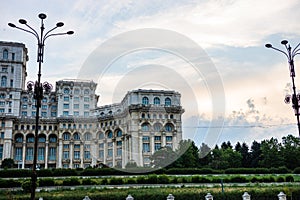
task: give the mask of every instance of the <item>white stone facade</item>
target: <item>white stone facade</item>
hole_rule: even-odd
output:
[[[57,82],[53,91],[45,93],[40,111],[40,115],[37,162],[40,168],[82,168],[104,164],[113,167],[125,167],[128,162],[135,162],[139,166],[150,166],[150,157],[154,152],[162,147],[168,146],[175,150],[182,138],[182,123],[181,118],[184,111],[181,106],[180,100],[181,96],[178,92],[161,90],[135,90],[128,92],[120,103],[97,107],[99,97],[95,92],[97,84],[92,81],[82,80],[62,80]],[[6,158],[13,158],[17,168],[32,168],[36,108],[32,92],[27,91],[25,87],[27,52],[24,44],[16,43],[0,42],[0,78],[6,76],[8,80],[13,80],[12,85],[10,81],[0,86],[0,109],[4,109],[0,114],[1,121],[0,132],[0,162]]]

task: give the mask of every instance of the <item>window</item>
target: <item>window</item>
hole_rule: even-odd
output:
[[[118,148],[117,151],[117,156],[122,156],[122,148]]]
[[[84,149],[90,149],[90,144],[85,144],[84,147]]]
[[[69,94],[70,92],[69,88],[65,88],[64,90],[64,94]]]
[[[84,97],[84,102],[89,102],[90,100],[90,98],[88,97]]]
[[[63,159],[69,159],[69,151],[63,151]]]
[[[22,107],[22,109],[27,109],[27,104],[23,104]]]
[[[74,167],[75,169],[80,167],[80,165],[78,164],[74,164]]]
[[[6,95],[3,93],[0,94],[0,99],[5,99]]]
[[[75,161],[76,159],[80,159],[80,151],[74,151],[74,157]]]
[[[74,149],[80,149],[80,144],[74,144]]]
[[[110,130],[107,134],[108,139],[109,138],[112,138],[113,136],[112,130],[111,132]]]
[[[108,151],[107,156],[109,157],[113,157],[113,149],[108,149],[107,153]]]
[[[117,146],[122,146],[122,141],[117,141]]]
[[[15,142],[18,143],[22,143],[23,141],[23,136],[18,134],[15,139]]]
[[[104,143],[100,143],[99,146],[100,149],[103,149],[104,147]]]
[[[79,116],[79,112],[78,111],[74,111],[74,116]]]
[[[148,97],[143,97],[142,100],[142,104],[144,105],[148,105],[149,104],[149,100]]]
[[[74,137],[74,140],[80,140],[80,135],[77,133],[75,133],[73,137]]]
[[[171,100],[168,96],[165,100],[165,106],[171,106]]]
[[[80,95],[80,90],[79,89],[75,89],[74,92],[74,94],[78,95],[79,93]]]
[[[160,103],[160,99],[157,97],[154,98],[154,103],[155,105],[159,105]]]
[[[64,101],[69,101],[69,96],[64,96]]]
[[[27,116],[27,111],[22,111],[22,116]]]
[[[143,136],[142,140],[145,141],[149,141],[150,139],[150,137],[148,136]]]
[[[5,106],[5,101],[0,101],[0,106]]]
[[[39,161],[43,161],[45,158],[45,148],[43,147],[39,147],[38,150],[38,159]]]
[[[143,152],[150,152],[150,144],[148,143],[143,143]]]
[[[172,136],[166,136],[166,141],[172,141]]]
[[[122,132],[123,131],[119,130],[117,132],[117,137],[121,137],[122,136]]]
[[[15,150],[15,160],[21,161],[22,159],[22,155],[23,151],[22,153],[22,147],[17,147]]]
[[[0,144],[0,158],[2,161],[3,155],[3,144]]]
[[[153,129],[154,127],[154,131],[159,132],[161,130],[162,126],[161,124],[157,123],[155,125],[154,123]]]
[[[84,104],[84,109],[89,109],[89,104]]]
[[[155,144],[154,148],[156,152],[158,150],[161,149],[161,143],[155,143]]]
[[[46,141],[46,137],[42,135],[41,134],[38,138],[38,142],[41,143],[45,143]]]
[[[74,97],[74,101],[77,102],[79,102],[79,97]]]
[[[6,48],[3,52],[3,59],[6,60],[8,59],[8,50]]]
[[[26,142],[29,143],[34,143],[34,136],[32,135],[28,135],[27,138]]]
[[[56,148],[54,147],[50,147],[49,152],[49,160],[51,161],[55,161],[56,159]]]
[[[63,116],[69,116],[69,112],[67,111],[63,111]]]
[[[26,160],[33,160],[33,148],[32,147],[28,147],[26,150]]]
[[[66,140],[70,140],[70,133],[64,133],[63,135],[63,139]]]
[[[5,111],[4,107],[3,109],[2,107],[0,110],[0,113],[4,113]]]
[[[89,116],[89,112],[84,112],[84,117],[88,117]]]
[[[149,131],[150,129],[150,128],[148,123],[144,123],[143,125],[142,123],[142,131]]]
[[[43,98],[42,101],[43,103],[47,103],[48,99],[47,101],[47,98]]]
[[[165,129],[165,131],[170,132],[173,130],[173,126],[170,124],[166,124]]]
[[[69,109],[69,104],[63,104],[63,108],[65,109]]]
[[[13,87],[13,80],[10,80],[10,87]]]
[[[65,149],[69,149],[69,144],[63,144],[63,148]]]
[[[73,107],[75,109],[79,109],[79,104],[74,104]]]
[[[161,141],[161,136],[155,136],[154,139],[156,141]]]
[[[8,72],[7,67],[2,67],[2,72]]]
[[[113,147],[113,142],[108,142],[107,146],[108,144],[108,147]]]
[[[99,153],[99,158],[102,158],[103,160],[104,156],[104,150],[100,150]]]
[[[15,58],[15,53],[12,53],[12,59],[14,62]],[[13,72],[13,66],[12,68],[12,74]]]
[[[56,117],[56,112],[51,112],[51,117]]]
[[[42,112],[41,115],[43,117],[47,117],[47,112]]]
[[[84,159],[90,159],[91,158],[90,153],[90,151],[84,151]]]
[[[87,89],[84,90],[84,95],[89,95],[89,90]]]
[[[87,133],[84,135],[84,139],[87,141],[90,141],[92,136],[91,133]]]
[[[99,133],[99,140],[104,139],[104,134],[103,133]]]
[[[1,85],[2,87],[6,87],[7,85],[7,77],[6,76],[2,76],[1,79]]]

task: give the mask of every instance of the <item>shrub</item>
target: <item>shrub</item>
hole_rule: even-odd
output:
[[[54,186],[55,184],[54,179],[49,178],[45,178],[43,179],[39,179],[39,186],[43,187],[44,186]]]
[[[108,185],[108,180],[109,179],[105,178],[101,180],[101,185]]]
[[[21,186],[25,194],[26,193],[30,193],[31,191],[31,181],[29,180],[25,180],[22,184]]]
[[[157,183],[162,184],[169,184],[170,182],[170,180],[168,176],[164,175],[160,175],[159,177],[158,175]]]
[[[138,181],[134,178],[129,178],[126,180],[126,184],[136,184],[137,182]]]
[[[293,172],[295,174],[300,174],[300,167],[298,167],[294,169]]]
[[[95,180],[87,178],[86,178],[82,180],[82,185],[96,185],[97,183]]]
[[[136,180],[137,184],[143,184],[147,183],[147,181],[145,177],[143,176],[138,176]]]
[[[122,185],[123,183],[123,179],[121,178],[111,178],[109,182],[109,184],[114,185]]]
[[[158,180],[157,175],[153,174],[154,175],[148,175],[147,182],[147,183],[152,184],[157,184],[158,182]]]
[[[286,182],[294,182],[294,177],[290,175],[289,175],[285,177]]]
[[[71,186],[80,185],[80,182],[78,178],[66,178],[68,179],[64,179],[63,182],[63,186]]]
[[[277,182],[285,182],[285,177],[278,177],[276,181]]]

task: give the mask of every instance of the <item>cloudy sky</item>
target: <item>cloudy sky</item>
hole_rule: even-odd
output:
[[[281,138],[289,134],[298,135],[295,118],[291,106],[284,103],[284,96],[290,92],[290,79],[287,61],[283,54],[264,48],[267,42],[281,48],[280,41],[287,38],[294,47],[300,42],[300,2],[296,0],[188,0],[116,1],[86,0],[43,1],[33,0],[22,1],[13,0],[1,2],[0,40],[25,43],[29,51],[29,61],[27,66],[28,80],[36,79],[37,68],[36,57],[36,42],[32,35],[8,27],[7,23],[12,22],[17,25],[20,18],[25,18],[32,27],[39,28],[40,24],[37,15],[42,12],[48,14],[44,24],[48,31],[60,20],[66,24],[56,31],[75,30],[75,35],[54,37],[46,41],[45,56],[41,78],[54,84],[56,80],[81,78],[92,79],[98,83],[97,93],[101,95],[99,105],[120,102],[126,91],[139,88],[168,89],[179,91],[182,95],[182,104],[186,111],[183,116],[184,137],[193,139],[198,143],[204,142],[218,143],[229,140],[234,144],[238,141],[250,143],[254,140],[259,141],[273,137]],[[300,63],[296,62],[296,73]],[[200,57],[193,57],[196,53]]]

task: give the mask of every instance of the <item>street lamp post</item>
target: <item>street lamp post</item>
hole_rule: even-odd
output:
[[[295,76],[294,59],[295,56],[299,54],[300,48],[300,43],[294,48],[291,47],[287,40],[284,40],[280,43],[285,47],[285,51],[282,50],[274,47],[270,44],[266,44],[265,46],[266,48],[270,48],[284,54],[287,58],[288,59],[290,74],[291,79],[292,77],[292,84],[293,94],[291,95],[287,94],[285,98],[285,103],[290,104],[288,103],[292,103],[292,108],[294,109],[295,115],[297,119],[297,123],[299,136],[300,136],[300,122],[299,118],[300,112],[299,110],[300,106],[300,94],[296,92],[295,79],[294,81]]]
[[[36,171],[37,159],[38,133],[39,127],[39,111],[41,106],[41,102],[43,98],[43,89],[47,90],[50,87],[48,83],[41,84],[41,65],[43,62],[44,52],[45,40],[51,36],[66,35],[70,35],[74,33],[74,31],[70,31],[61,33],[50,33],[58,28],[63,26],[65,24],[62,22],[58,22],[55,27],[51,29],[44,34],[45,27],[44,26],[44,20],[47,16],[43,13],[37,15],[41,21],[40,34],[34,29],[28,25],[26,20],[22,19],[19,20],[19,23],[26,26],[28,28],[23,28],[19,27],[12,23],[7,23],[10,27],[18,29],[34,35],[38,42],[37,56],[38,68],[38,79],[35,83],[29,82],[27,85],[28,90],[34,90],[34,98],[36,101],[36,106],[35,129],[35,134],[34,149],[33,162],[31,182],[31,200],[35,200],[35,192],[37,185],[37,175]]]

